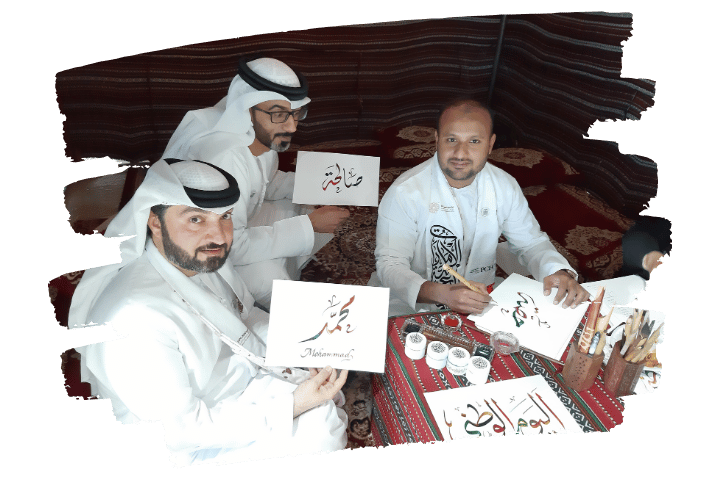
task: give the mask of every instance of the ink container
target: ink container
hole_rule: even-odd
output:
[[[424,357],[427,344],[427,338],[422,333],[416,332],[412,332],[407,335],[405,339],[405,353],[407,357],[413,360],[419,360]]]
[[[449,350],[448,346],[444,343],[439,341],[433,341],[428,344],[425,359],[428,366],[435,369],[440,370],[446,366]]]
[[[465,375],[468,381],[475,385],[481,385],[486,383],[489,375],[490,367],[491,369],[490,363],[487,359],[481,356],[474,356],[470,358]]]
[[[450,372],[455,375],[465,375],[470,359],[470,355],[466,349],[459,347],[454,347],[449,350],[447,361],[447,367]]]

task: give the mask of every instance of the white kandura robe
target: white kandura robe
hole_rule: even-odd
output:
[[[237,354],[207,328],[200,318],[187,307],[154,265],[164,270],[164,275],[183,275],[162,257],[152,243],[148,242],[145,254],[123,268],[111,281],[91,310],[88,321],[99,324],[110,323],[124,338],[84,347],[82,353],[94,394],[111,399],[115,415],[123,423],[154,420],[161,421],[166,429],[166,441],[179,462],[206,460],[227,461],[276,455],[341,449],[346,445],[347,415],[330,401],[293,419],[293,392],[296,385],[260,371],[257,365]],[[216,283],[221,276],[226,280],[225,289],[231,286],[244,306],[242,314],[227,300],[217,302],[217,309],[229,309],[236,316],[204,314],[229,335],[245,328],[228,324],[235,318],[246,325],[253,334],[244,336],[243,346],[257,355],[264,355],[268,315],[253,306],[252,296],[227,264],[218,273],[197,275],[215,276]],[[195,278],[195,286],[185,287],[185,294],[199,287]],[[208,295],[206,290],[196,296]]]
[[[256,300],[264,306],[269,306],[273,279],[299,280],[301,269],[310,257],[332,238],[332,234],[316,235],[308,216],[309,208],[292,204],[295,173],[278,171],[278,154],[271,150],[257,157],[252,154],[247,146],[242,146],[240,135],[216,130],[194,142],[187,148],[186,159],[197,159],[213,164],[225,170],[237,180],[241,196],[233,209],[234,240],[230,258]],[[189,112],[178,128],[178,133],[184,129],[199,129],[198,122],[206,122],[209,126],[218,120],[213,117],[220,115],[212,109],[200,110],[207,118]]]
[[[435,156],[403,174],[391,185],[379,204],[376,240],[376,271],[368,284],[390,288],[390,316],[425,310],[437,310],[437,306],[416,302],[422,284],[442,275],[442,263],[447,262],[466,279],[489,285],[494,282],[497,244],[501,233],[507,238],[511,251],[519,256],[520,263],[528,268],[534,277],[539,280],[562,269],[572,269],[566,260],[554,247],[535,219],[517,182],[507,173],[491,164],[487,163],[469,188],[477,188],[478,205],[474,217],[464,221],[475,221],[475,231],[469,258],[461,258],[458,252],[462,251],[462,223],[457,204]],[[443,257],[450,249],[458,264]],[[451,277],[439,283],[456,283],[455,279]],[[430,245],[440,244],[441,251]],[[431,233],[431,227],[435,227],[436,236]]]

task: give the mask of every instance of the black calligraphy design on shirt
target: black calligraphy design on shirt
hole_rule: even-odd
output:
[[[445,227],[439,225],[435,225],[430,228],[431,240],[431,244],[432,268],[430,281],[443,284],[452,284],[457,283],[456,279],[448,272],[443,269],[443,265],[446,264],[455,270],[459,269],[461,260],[461,252],[458,238],[452,231]]]

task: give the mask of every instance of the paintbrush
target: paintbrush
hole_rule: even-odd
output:
[[[603,300],[605,290],[602,286],[598,288],[598,292],[588,308],[585,325],[578,343],[578,348],[581,353],[586,354],[588,353],[592,340],[596,330],[595,329],[601,305]]]
[[[662,323],[649,337],[644,343],[644,344],[640,350],[636,351],[636,353],[629,358],[625,359],[632,363],[636,363],[644,360],[648,354],[654,347],[659,337],[660,332],[663,325]]]
[[[620,352],[620,354],[624,357],[628,351],[632,350],[632,347],[638,342],[637,335],[639,326],[639,322],[642,316],[642,312],[635,308],[632,316],[628,318],[626,325],[625,332],[625,337],[623,346]]]
[[[484,295],[488,295],[487,290],[485,293],[478,288],[471,284],[463,277],[448,265],[444,264],[442,268],[449,273],[464,285],[471,290],[477,293]],[[493,305],[499,305],[491,298],[488,304]]]

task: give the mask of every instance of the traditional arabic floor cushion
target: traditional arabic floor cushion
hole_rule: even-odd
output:
[[[376,138],[381,142],[380,153],[382,168],[391,167],[410,167],[418,164],[434,155],[436,149],[435,138],[435,126],[414,125],[402,127],[390,127],[374,132]]]
[[[129,169],[115,174],[83,179],[65,186],[65,205],[70,215],[69,219],[71,226],[76,233],[91,234],[106,220],[115,215],[119,211],[124,195],[128,200],[143,180],[146,168],[137,168],[133,175],[128,178]],[[122,161],[118,161],[119,168]]]
[[[581,275],[584,282],[612,278],[617,274],[622,266],[622,237],[633,222],[610,207],[606,203],[574,185],[558,184],[559,185],[527,187],[523,190],[530,207],[541,227],[549,236],[557,249]]]
[[[454,375],[445,368],[438,370],[428,367],[425,360],[412,360],[405,355],[401,329],[407,317],[442,329],[440,313],[424,314],[390,318],[389,323],[385,370],[384,374],[372,374],[372,385],[375,404],[373,410],[372,433],[378,445],[386,446],[407,443],[422,443],[443,440],[442,425],[438,425],[432,414],[425,398],[425,393],[467,386],[469,382],[464,375]],[[557,395],[584,432],[607,431],[622,423],[624,406],[621,400],[607,393],[601,380],[602,370],[588,391],[577,392],[566,385],[561,374],[562,366],[521,349],[519,353],[505,356],[497,354],[493,358],[488,382],[492,382],[534,375],[541,375]],[[489,345],[488,336],[462,326],[461,336]],[[576,338],[582,333],[579,327],[576,332]],[[468,319],[462,315],[464,324]],[[567,356],[567,351],[561,360]]]
[[[497,148],[492,151],[489,157],[489,162],[502,169],[514,177],[522,188],[537,185],[552,185],[560,183],[569,184],[579,184],[583,179],[583,175],[567,163],[545,152],[522,148]]]

